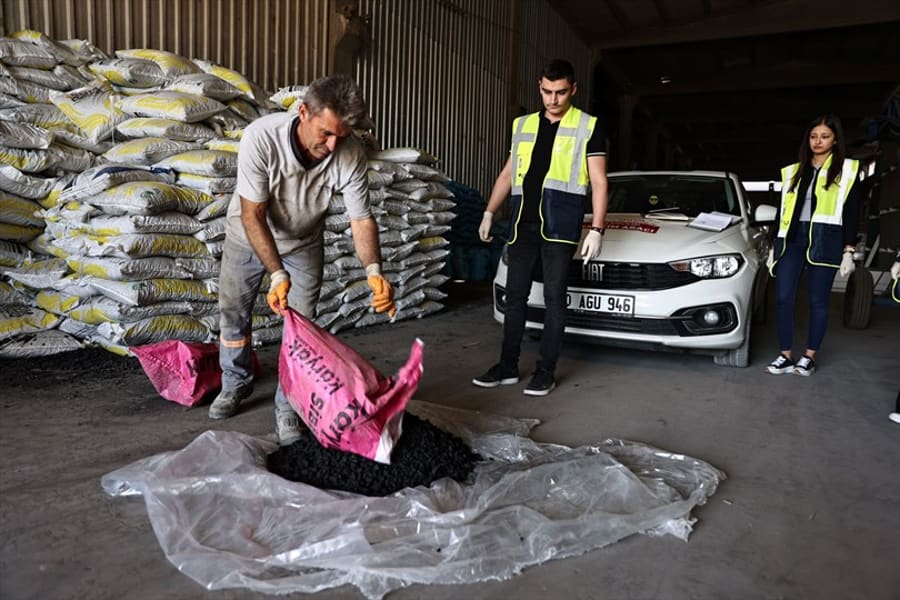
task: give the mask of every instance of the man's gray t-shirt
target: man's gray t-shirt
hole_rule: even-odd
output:
[[[257,119],[246,128],[240,143],[236,189],[227,213],[226,237],[250,246],[241,219],[241,196],[252,202],[268,202],[267,219],[280,255],[286,255],[321,239],[328,204],[334,194],[341,193],[348,216],[352,219],[363,219],[372,215],[368,199],[367,161],[364,149],[352,136],[340,140],[334,152],[310,168],[305,168],[293,150],[291,140],[295,133],[295,113],[275,113]]]

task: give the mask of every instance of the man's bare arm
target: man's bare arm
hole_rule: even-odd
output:
[[[608,193],[607,160],[606,156],[588,156],[587,161],[592,193],[592,226],[601,228],[605,227],[605,222],[608,205]]]
[[[249,243],[269,273],[273,273],[284,268],[272,233],[266,220],[267,208],[267,202],[251,202],[241,196],[241,218]]]
[[[366,267],[372,264],[381,264],[381,260],[380,243],[378,233],[378,227],[374,218],[369,217],[362,219],[350,219],[351,230],[357,255],[363,266]]]
[[[511,156],[506,162],[503,168],[496,179],[485,210],[494,214],[500,209],[503,203],[510,195],[512,184],[511,171],[512,173]]]

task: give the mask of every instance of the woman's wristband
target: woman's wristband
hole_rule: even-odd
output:
[[[597,227],[593,226],[589,228],[591,229],[589,230],[594,231],[600,233],[602,236],[605,232],[605,227]]]

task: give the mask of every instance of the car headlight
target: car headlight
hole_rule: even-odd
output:
[[[723,255],[706,257],[678,261],[674,261],[667,264],[675,270],[682,272],[689,272],[699,278],[704,279],[726,278],[735,274],[740,268],[743,262],[742,257],[738,254]]]

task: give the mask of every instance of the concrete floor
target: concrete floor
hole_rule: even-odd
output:
[[[611,437],[639,441],[706,460],[729,475],[708,504],[693,513],[699,520],[688,544],[671,537],[633,537],[576,558],[548,562],[507,581],[463,586],[412,586],[388,596],[393,599],[507,598],[662,599],[833,599],[898,600],[900,591],[900,426],[888,420],[900,386],[900,309],[875,306],[869,330],[849,331],[840,326],[841,296],[834,297],[831,324],[815,377],[769,376],[763,368],[775,353],[774,324],[755,323],[752,364],[748,369],[717,368],[709,357],[616,349],[568,341],[558,373],[559,388],[548,398],[522,396],[522,385],[483,391],[468,382],[496,360],[501,328],[492,319],[487,285],[452,289],[447,311],[423,320],[341,333],[341,337],[386,373],[401,365],[415,335],[426,341],[425,373],[417,397],[431,402],[543,420],[533,435],[538,440],[576,446]],[[224,422],[210,422],[205,407],[188,410],[159,398],[135,362],[95,350],[34,361],[0,361],[0,445],[0,598],[182,600],[209,597],[225,600],[267,597],[241,590],[207,592],[166,560],[149,524],[142,498],[110,498],[101,491],[100,476],[142,457],[181,448],[206,429],[229,429],[260,436],[271,432],[277,346],[259,352],[265,374],[242,414]],[[316,598],[360,599],[354,587],[316,594]],[[523,347],[523,369],[532,365],[538,343],[528,340]]]

